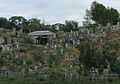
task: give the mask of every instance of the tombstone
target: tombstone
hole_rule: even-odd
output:
[[[56,30],[60,30],[59,26],[56,26]]]
[[[98,29],[101,29],[102,25],[98,24]]]
[[[80,40],[77,40],[77,45],[79,45],[80,44]]]
[[[55,50],[57,47],[56,43],[54,46]]]
[[[60,52],[61,50],[61,55],[65,54],[64,53],[64,51],[62,47],[61,49]]]
[[[68,43],[65,43],[65,47],[67,48],[68,47]]]
[[[86,33],[89,34],[90,34],[90,32],[87,28]]]
[[[119,27],[120,26],[120,22],[117,22],[117,26]]]
[[[73,44],[74,46],[76,41],[74,40],[73,40]]]
[[[17,42],[16,46],[17,50],[19,48],[19,44]]]
[[[107,23],[107,27],[111,27],[111,24],[109,23]]]
[[[97,78],[98,73],[98,69],[93,67],[90,69],[90,79],[92,80],[96,80]]]
[[[76,33],[77,38],[79,35],[78,30]]]
[[[71,36],[71,34],[68,34],[69,39]]]
[[[71,30],[70,34],[73,34],[73,31]]]

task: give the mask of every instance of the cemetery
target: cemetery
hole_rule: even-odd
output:
[[[120,15],[117,9],[112,8],[97,2],[98,1],[93,1],[90,7],[86,10],[84,18],[80,26],[81,22],[73,20],[66,20],[62,23],[57,22],[50,24],[41,19],[37,18],[29,18],[22,16],[0,17],[0,84],[119,84],[120,82]]]

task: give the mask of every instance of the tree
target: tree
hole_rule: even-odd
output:
[[[77,31],[78,29],[78,22],[74,21],[65,21],[65,26],[64,31],[68,32],[73,31]]]
[[[91,15],[90,11],[88,10],[86,10],[86,14],[84,18],[85,20],[84,22],[83,20],[83,25],[86,27],[90,26],[92,24]]]
[[[111,42],[106,42],[104,46],[103,47],[103,53],[106,61],[110,68],[112,72],[117,72],[115,71],[119,70],[118,65],[119,65],[118,54],[120,46],[119,41],[115,41]]]
[[[117,24],[118,21],[119,21],[119,14],[117,10],[113,8],[108,9],[108,11],[110,11],[110,13],[109,14],[111,14],[109,15],[110,23],[113,25]],[[110,15],[112,15],[110,16]]]
[[[7,18],[3,17],[0,17],[0,27],[5,28],[10,28],[10,24]]]
[[[92,16],[91,17],[92,21],[93,20],[98,24],[106,25],[106,11],[107,11],[104,5],[100,4],[96,2],[93,2],[91,6],[91,7],[90,11]],[[104,21],[103,19],[104,17]]]
[[[80,46],[80,58],[79,56],[80,64],[80,68],[82,64],[83,68],[83,69],[85,73],[88,73],[92,67],[97,68],[99,70],[99,74],[102,70],[103,72],[103,70],[107,65],[107,63],[105,59],[106,59],[103,53],[102,49],[97,48],[95,44],[95,43],[90,40],[85,40],[87,41],[82,42]]]
[[[106,68],[113,72],[118,73],[119,73],[120,68],[119,67],[120,62],[118,58],[119,56],[119,50],[120,46],[119,39],[117,42],[116,40],[111,42],[112,41],[105,41],[105,42],[102,47],[102,44],[100,48],[95,47],[97,46],[96,43],[95,44],[92,40],[86,39],[85,41],[81,42],[80,49],[80,58],[79,56],[80,63],[80,68],[82,64],[85,71],[89,71],[92,67],[97,68],[99,71],[100,72],[104,71],[102,70]]]
[[[90,10],[89,9],[86,13],[86,17],[89,18],[95,22],[95,24],[100,24],[104,26],[105,26],[109,23],[112,25],[118,24],[117,23],[119,19],[119,14],[117,10],[113,8],[108,8],[110,7],[107,8],[102,4],[99,3],[95,1],[95,2],[92,3]]]
[[[20,16],[14,16],[10,18],[9,19],[10,24],[11,22],[12,27],[18,29],[16,30],[23,29],[26,27],[27,23],[27,21],[24,17]]]
[[[51,25],[51,29],[50,30],[54,32],[61,31],[65,31],[65,25],[60,23],[56,23],[56,24]]]
[[[33,31],[40,30],[41,24],[40,25],[40,20],[36,18],[31,18],[33,19],[29,19],[28,22],[29,22],[28,27],[29,32]]]
[[[113,63],[115,64],[112,64],[111,69],[114,73],[116,73],[120,74],[120,61],[118,60]]]

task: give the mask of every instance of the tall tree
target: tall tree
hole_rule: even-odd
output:
[[[85,14],[90,16],[88,17],[96,23],[96,24],[100,24],[105,26],[106,25],[109,23],[112,25],[118,24],[117,23],[119,19],[119,14],[117,10],[113,8],[108,8],[110,7],[107,8],[102,4],[99,3],[95,1],[96,2],[93,2],[89,11],[90,12],[85,12],[88,14]]]
[[[10,28],[10,25],[8,19],[4,17],[0,17],[0,27],[5,28]]]
[[[40,25],[40,20],[36,18],[32,18],[28,20],[29,24],[28,25],[28,29],[31,33],[31,31],[40,30],[41,23]]]
[[[110,22],[113,25],[117,24],[117,22],[119,21],[119,14],[117,10],[113,8],[108,9],[111,12],[109,14],[111,14],[109,15],[110,16],[109,19],[111,19]],[[111,16],[110,15],[111,15]]]
[[[107,63],[103,54],[103,53],[102,49],[98,49],[95,44],[95,43],[89,40],[85,40],[87,41],[83,41],[80,46],[80,59],[79,57],[80,62],[80,66],[83,65],[84,69],[83,67],[84,72],[88,73],[92,67],[96,68],[100,71],[102,71],[107,65]]]
[[[12,27],[16,28],[18,30],[22,28],[24,29],[26,26],[27,25],[27,21],[24,17],[20,16],[14,16],[10,18],[9,19],[10,24],[11,22]]]
[[[98,24],[106,25],[106,10],[105,6],[96,2],[93,2],[91,6],[91,7],[90,11],[92,16],[91,17],[92,21],[93,20]],[[104,19],[103,20],[103,18],[104,18]]]
[[[60,23],[56,23],[56,24],[51,25],[51,29],[50,30],[54,32],[59,31],[65,31],[65,25]]]
[[[78,22],[74,21],[65,21],[65,31],[68,32],[73,31],[77,31],[78,29]]]

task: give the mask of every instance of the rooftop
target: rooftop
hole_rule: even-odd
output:
[[[55,33],[48,31],[35,31],[28,34],[29,35],[33,36],[44,35],[54,35]]]

